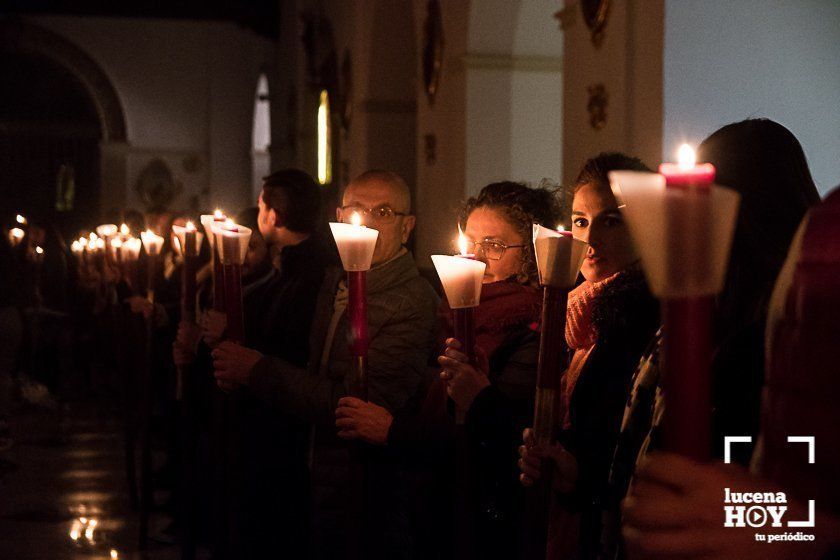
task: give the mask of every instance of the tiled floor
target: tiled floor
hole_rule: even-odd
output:
[[[145,554],[137,551],[137,512],[130,508],[124,471],[124,452],[121,422],[112,403],[88,399],[51,410],[30,408],[15,414],[11,422],[16,445],[0,457],[16,464],[16,470],[0,471],[0,560],[107,559],[111,558],[168,560],[180,557],[178,547],[151,542]],[[156,514],[152,520],[152,532],[167,520]]]

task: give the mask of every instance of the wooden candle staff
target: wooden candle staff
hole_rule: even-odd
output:
[[[641,259],[650,288],[663,304],[663,337],[662,380],[666,405],[663,421],[663,442],[666,449],[699,460],[709,459],[711,414],[710,397],[712,316],[714,311],[714,296],[722,290],[737,214],[739,195],[733,191],[712,185],[715,170],[709,165],[695,166],[693,161],[684,162],[679,166],[664,165],[660,170],[663,174],[624,172],[610,172],[612,190],[619,201]]]

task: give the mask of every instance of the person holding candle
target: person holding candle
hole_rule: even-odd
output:
[[[762,118],[727,125],[707,138],[698,149],[699,158],[715,166],[716,182],[739,193],[741,200],[724,289],[716,299],[714,349],[712,363],[711,457],[723,458],[723,438],[727,435],[752,436],[754,442],[759,426],[759,407],[764,371],[764,336],[767,300],[798,222],[809,208],[820,200],[803,152],[795,136],[777,123]],[[660,370],[661,332],[656,335],[635,374],[610,474],[611,496],[603,538],[607,551],[618,547],[619,500],[628,492],[638,462],[651,450],[660,447],[660,424],[665,409]],[[749,463],[753,446],[746,444],[733,447],[733,459],[744,466]]]
[[[342,437],[384,445],[410,459],[423,484],[423,494],[416,497],[416,517],[423,520],[415,529],[419,557],[428,557],[446,547],[438,541],[456,528],[469,527],[471,534],[451,535],[456,539],[472,541],[476,556],[518,557],[519,525],[523,506],[521,491],[517,484],[514,460],[518,439],[532,412],[538,344],[536,325],[540,315],[541,301],[531,235],[534,222],[554,226],[560,221],[559,204],[551,190],[510,182],[489,184],[467,201],[459,216],[467,251],[485,264],[480,303],[476,311],[476,352],[480,358],[475,365],[468,363],[460,341],[451,338],[454,328],[450,306],[443,300],[440,310],[444,353],[438,360],[443,369],[415,405],[394,415],[373,403],[347,397],[339,401],[336,424]],[[455,417],[447,408],[447,393],[453,405],[465,411],[465,431],[472,464],[483,466],[468,474],[471,488],[470,523],[454,525],[451,518],[454,467]]]
[[[406,520],[400,509],[400,476],[392,462],[372,458],[368,465],[369,475],[379,482],[367,497],[366,510],[374,516],[364,535],[352,534],[358,505],[350,503],[350,455],[348,446],[335,436],[334,414],[339,398],[350,394],[352,381],[347,308],[348,291],[343,270],[333,269],[327,273],[314,314],[307,368],[228,342],[223,342],[214,351],[216,378],[221,382],[245,385],[257,398],[297,419],[315,424],[312,454],[312,504],[313,556],[317,558],[343,557],[356,538],[361,537],[373,553],[397,558],[405,552]],[[368,352],[368,387],[371,400],[391,411],[401,409],[422,383],[436,328],[435,311],[438,301],[431,286],[421,278],[412,256],[404,246],[414,227],[409,190],[404,180],[392,172],[374,170],[355,178],[344,190],[341,207],[336,210],[337,220],[349,223],[353,215],[359,216],[363,225],[377,230],[378,236],[367,281],[368,326],[371,337]]]
[[[584,281],[569,294],[566,324],[566,342],[573,353],[570,365],[563,377],[559,406],[560,435],[558,443],[548,447],[534,445],[530,429],[525,432],[519,464],[523,483],[530,484],[539,477],[542,460],[555,462],[553,485],[558,497],[553,506],[548,546],[548,558],[589,558],[596,554],[600,533],[600,505],[605,495],[610,462],[621,422],[621,416],[633,370],[659,323],[658,304],[649,291],[638,261],[638,256],[609,184],[608,173],[614,170],[648,170],[640,160],[618,153],[604,153],[586,162],[574,184],[572,211],[572,234],[589,244],[581,270]]]
[[[840,545],[840,487],[835,474],[840,466],[837,453],[825,448],[836,440],[838,379],[836,369],[840,354],[832,334],[840,327],[840,304],[835,286],[840,267],[840,238],[837,226],[840,222],[840,190],[835,189],[822,203],[811,209],[796,233],[769,300],[766,333],[767,362],[760,432],[757,449],[749,472],[739,465],[727,465],[717,462],[702,464],[672,453],[651,452],[639,466],[632,496],[623,502],[625,542],[631,557],[684,558],[696,557],[753,559],[764,558],[836,558]],[[754,527],[726,527],[720,522],[721,498],[726,488],[739,492],[785,492],[787,501],[783,524],[775,529],[769,522],[759,531],[773,537],[792,531],[786,521],[814,519],[814,525],[801,531],[815,537],[813,541],[774,541],[769,551],[767,542],[757,542]],[[808,451],[794,446],[786,438],[792,434],[814,436],[815,462],[808,461]],[[808,501],[815,500],[815,512],[810,514]]]

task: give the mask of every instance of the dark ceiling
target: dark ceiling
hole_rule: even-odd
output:
[[[92,16],[163,18],[201,20],[216,20],[231,21],[251,29],[264,36],[276,38],[278,33],[280,0],[170,0],[166,2],[133,0],[0,0],[0,14],[47,14]]]

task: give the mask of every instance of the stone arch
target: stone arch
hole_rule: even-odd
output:
[[[103,142],[125,142],[127,138],[125,115],[117,93],[108,77],[98,64],[76,45],[54,33],[36,25],[18,20],[0,20],[0,51],[37,55],[48,59],[68,69],[82,84],[93,102],[100,121]]]

